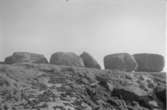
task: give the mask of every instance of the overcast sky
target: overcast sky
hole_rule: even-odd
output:
[[[149,53],[156,53],[161,54],[165,56],[165,0],[67,0],[69,1],[63,0],[0,0],[0,60],[2,60],[7,56],[11,54],[15,51],[26,51],[44,54],[48,59],[51,54],[57,51],[71,51],[79,54],[84,51],[88,52],[98,60],[102,64],[103,57],[108,54],[117,53],[117,52],[140,53],[146,52]]]

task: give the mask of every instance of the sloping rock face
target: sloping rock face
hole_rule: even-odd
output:
[[[57,52],[53,54],[50,59],[50,63],[53,64],[59,65],[72,66],[76,66],[83,67],[84,65],[83,61],[79,56],[74,53],[70,52]]]
[[[126,53],[116,53],[118,54],[113,54],[105,56],[104,59],[104,67],[107,69],[115,70],[119,70],[127,72],[130,72],[135,70],[137,66],[135,59],[130,54]]]
[[[149,54],[144,53],[142,54],[135,54],[133,55],[138,65],[138,69],[137,67],[136,71],[140,71],[153,72],[159,72],[163,70],[165,64],[163,63],[165,63],[164,58],[163,56],[156,54]]]
[[[7,64],[22,63],[48,63],[47,59],[42,55],[40,54],[25,52],[14,52],[12,56],[7,57],[4,62]]]
[[[97,61],[88,53],[87,52],[83,52],[80,56],[82,59],[84,63],[85,67],[91,68],[95,68],[100,69],[101,68]]]
[[[127,72],[104,70],[92,69],[75,67],[67,66],[59,66],[48,64],[20,64],[8,65],[0,64],[0,109],[3,110],[165,110],[165,106],[163,101],[159,99],[157,95],[154,90],[158,87],[162,89],[166,88],[165,77],[165,73],[158,73],[136,72]]]

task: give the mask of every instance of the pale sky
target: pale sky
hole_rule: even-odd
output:
[[[165,0],[68,0],[68,2],[65,0],[0,0],[0,60],[3,61],[6,56],[11,55],[15,51],[25,51],[43,54],[49,59],[50,55],[58,51],[67,51],[74,52],[80,54],[84,51],[88,52],[99,61],[102,66],[104,56],[110,54],[120,52],[127,52],[131,54],[136,53],[141,53],[145,52],[150,53],[157,53],[165,56]]]

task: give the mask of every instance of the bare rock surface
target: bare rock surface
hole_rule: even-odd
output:
[[[0,64],[4,64],[4,62],[2,61],[0,61]]]
[[[135,54],[133,55],[138,65],[138,69],[137,67],[136,71],[140,71],[155,72],[159,72],[163,70],[165,64],[164,64],[165,62],[163,56],[158,54],[140,53],[142,54]]]
[[[111,54],[104,57],[104,67],[107,69],[115,70],[119,70],[127,72],[130,72],[135,70],[137,66],[135,59],[130,54],[126,53],[118,53],[114,54]]]
[[[80,56],[83,60],[85,67],[91,68],[95,68],[100,69],[101,68],[97,61],[88,53],[87,52],[83,52]]]
[[[159,94],[155,94],[158,92],[155,92],[156,88],[163,90],[166,88],[165,75],[166,73],[161,72],[157,73],[139,72],[125,72],[119,71],[103,70],[88,68],[72,66],[60,66],[49,64],[35,64],[26,63],[22,64],[16,64],[10,65],[4,64],[0,64],[0,109],[3,110],[166,110],[164,102],[160,99]]]
[[[34,53],[24,52],[14,52],[12,56],[7,57],[4,62],[7,64],[22,63],[48,63],[47,59],[44,57],[44,55]]]
[[[75,53],[69,52],[57,52],[53,54],[50,59],[50,63],[53,64],[59,65],[72,66],[76,66],[83,67],[84,65],[83,60],[79,57],[81,56],[76,55]]]

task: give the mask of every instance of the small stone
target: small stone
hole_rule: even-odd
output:
[[[149,101],[149,104],[155,107],[159,107],[158,106],[157,102],[153,101]]]

